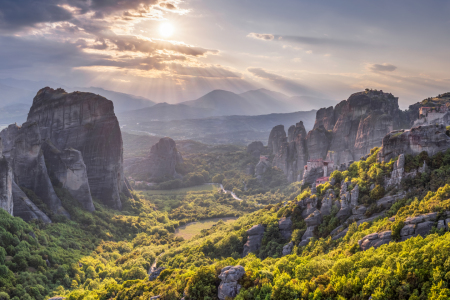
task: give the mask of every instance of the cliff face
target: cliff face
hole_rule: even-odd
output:
[[[161,139],[158,143],[152,146],[148,157],[127,161],[126,170],[127,173],[140,179],[144,179],[150,181],[156,180],[163,177],[181,177],[175,170],[177,164],[183,163],[182,155],[177,150],[175,141],[170,138],[166,137]]]
[[[384,137],[382,141],[382,148],[378,154],[378,161],[388,161],[393,158],[402,154],[418,154],[423,151],[426,151],[431,156],[439,152],[446,151],[450,146],[450,137],[446,135],[446,127],[443,125],[429,125],[425,126],[414,127],[410,130],[400,130],[391,132]]]
[[[391,94],[380,91],[367,91],[352,94],[347,100],[342,101],[334,107],[323,108],[317,111],[314,129],[308,133],[297,131],[297,126],[290,126],[287,139],[283,125],[275,126],[269,136],[268,148],[275,156],[272,164],[282,169],[290,181],[301,180],[301,171],[308,160],[317,159],[325,159],[333,162],[336,167],[359,159],[370,152],[373,147],[380,146],[385,135],[394,129],[407,128],[409,123],[409,117],[399,109],[398,99]]]
[[[124,183],[122,138],[118,121],[114,113],[113,103],[105,98],[95,94],[78,92],[68,93],[61,89],[44,88],[39,91],[34,99],[28,117],[28,122],[36,122],[40,130],[41,139],[48,141],[58,149],[74,149],[79,150],[85,163],[91,194],[113,209],[121,209],[120,192],[127,189]]]
[[[92,199],[87,175],[86,166],[84,162],[80,151],[73,149],[66,149],[61,151],[55,147],[48,141],[44,144],[44,148],[46,163],[50,177],[57,182],[64,188],[68,190],[71,195],[83,206],[83,208],[91,212],[95,210]]]
[[[353,94],[344,103],[340,102],[340,114],[333,129],[333,136],[331,141],[327,158],[333,161],[337,164],[346,163],[353,160],[359,160],[361,156],[367,154],[372,147],[381,145],[382,137],[392,130],[405,126],[404,117],[398,106],[398,98],[386,93],[374,91],[366,91]]]
[[[13,213],[14,206],[12,194],[12,181],[13,183],[12,169],[7,159],[2,156],[2,152],[1,139],[0,140],[0,208],[5,210],[12,215]]]
[[[35,122],[26,122],[20,127],[14,124],[3,130],[0,134],[3,144],[3,153],[5,157],[11,165],[15,183],[19,186],[27,188],[31,190],[56,214],[63,214],[68,215],[62,206],[61,201],[56,194],[54,190],[48,174],[42,149],[41,138],[38,126]]]
[[[302,122],[301,121],[294,126],[291,126],[288,131],[288,138],[282,125],[274,127],[270,135],[268,143],[269,143],[269,149],[272,149],[274,156],[272,164],[282,170],[288,178],[288,181],[292,182],[298,180],[300,180],[303,173],[303,168],[307,161],[308,157],[308,151],[305,143],[306,137],[306,131]]]

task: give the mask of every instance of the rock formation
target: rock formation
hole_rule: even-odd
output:
[[[387,244],[392,241],[392,233],[390,230],[385,232],[369,234],[359,241],[359,245],[362,250],[364,251],[369,249],[372,247],[377,248],[383,244]]]
[[[255,225],[247,231],[248,237],[247,241],[244,246],[243,255],[243,257],[247,256],[250,252],[254,252],[258,250],[261,246],[263,236],[265,229],[263,225],[259,224],[260,225]]]
[[[62,206],[61,201],[56,194],[48,174],[42,149],[40,132],[37,123],[33,122],[26,122],[20,127],[14,124],[3,130],[0,134],[3,145],[3,154],[12,166],[14,180],[17,185],[32,190],[48,207],[54,214],[62,214],[69,216]]]
[[[443,125],[429,125],[416,127],[409,130],[405,130],[393,131],[386,135],[385,136],[382,141],[382,149],[379,151],[377,160],[387,162],[391,159],[402,154],[411,154],[416,155],[423,151],[426,151],[430,157],[431,156],[439,152],[446,151],[450,146],[450,137],[446,135],[446,127]]]
[[[303,166],[306,164],[308,156],[307,148],[305,143],[306,137],[306,131],[302,121],[293,126],[290,127],[288,133],[289,133],[287,138],[283,125],[275,126],[272,130],[268,142],[270,151],[274,154],[274,158],[271,164],[281,169],[287,175],[289,183],[290,182],[301,180],[303,171]]]
[[[4,158],[2,154],[2,150],[1,139],[0,140],[0,208],[6,210],[9,214],[13,215],[14,204],[12,194],[12,186],[13,180],[12,169],[9,162]]]
[[[218,276],[221,281],[218,290],[218,299],[223,300],[236,297],[240,290],[242,286],[237,282],[244,276],[245,272],[245,268],[239,265],[237,266],[228,266],[222,269],[220,275]]]
[[[27,222],[35,219],[37,220],[41,220],[45,223],[52,223],[49,217],[40,210],[26,195],[17,185],[13,180],[12,185],[12,193],[14,204],[13,216],[19,217],[23,219],[23,220]]]
[[[62,89],[55,90],[47,87],[39,91],[34,99],[28,117],[28,121],[37,123],[42,139],[51,142],[58,150],[75,149],[81,152],[86,167],[90,190],[93,196],[97,198],[110,207],[117,209],[121,208],[120,192],[127,190],[124,183],[122,138],[118,121],[115,115],[112,101],[96,94],[79,92],[67,93]]]
[[[259,156],[265,153],[265,148],[262,142],[258,141],[257,141],[250,143],[247,147],[247,153],[258,159],[261,157]]]
[[[291,254],[293,249],[294,244],[292,241],[287,244],[283,246],[282,252],[282,256],[285,256]]]
[[[309,160],[322,159],[332,162],[335,169],[342,164],[344,169],[350,162],[359,160],[364,155],[368,154],[373,147],[380,146],[385,135],[394,129],[405,128],[409,123],[408,115],[402,112],[398,106],[398,99],[391,94],[380,91],[366,91],[353,94],[346,100],[342,101],[334,107],[324,108],[317,111],[314,129],[307,134],[300,129],[299,123],[294,127],[290,126],[287,137],[282,125],[275,126],[272,130],[269,137],[269,151],[275,155],[272,163],[283,171],[290,182],[303,179],[303,168]],[[310,184],[319,174],[313,174],[306,183]]]
[[[292,233],[292,222],[290,217],[283,217],[278,221],[280,233],[283,238],[287,240],[290,240]]]
[[[148,157],[137,159],[127,164],[125,167],[127,174],[151,181],[166,177],[167,178],[182,178],[176,171],[176,166],[183,162],[182,156],[177,150],[175,141],[168,137],[160,138],[159,142],[152,146]]]
[[[86,166],[84,163],[81,152],[74,149],[66,149],[61,151],[52,145],[48,140],[44,145],[46,163],[50,177],[57,181],[63,188],[67,189],[72,196],[83,206],[83,208],[91,212],[95,210],[92,199],[87,175]]]

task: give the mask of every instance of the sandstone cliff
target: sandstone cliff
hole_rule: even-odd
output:
[[[91,212],[95,210],[92,199],[87,175],[86,166],[84,162],[80,151],[73,149],[66,149],[61,151],[54,146],[48,140],[44,144],[44,148],[46,163],[50,177],[64,188],[68,190],[71,195],[83,206],[83,208]]]
[[[423,151],[426,151],[431,156],[439,152],[446,151],[450,146],[450,137],[446,135],[446,127],[443,125],[429,125],[416,127],[409,130],[400,130],[391,132],[384,137],[382,141],[382,147],[377,157],[379,161],[387,161],[402,154],[418,154]]]
[[[129,160],[126,164],[125,169],[128,174],[143,180],[154,181],[163,178],[176,178],[182,177],[176,171],[176,166],[183,162],[182,156],[177,150],[175,141],[168,137],[160,139],[158,143],[152,146],[148,157]]]
[[[303,125],[290,126],[287,138],[283,125],[275,126],[270,134],[268,142],[268,148],[274,156],[273,165],[279,167],[286,175],[290,182],[302,179],[303,169],[308,160],[323,159],[334,163],[334,168],[344,167],[350,162],[359,160],[363,156],[369,153],[373,147],[381,146],[382,140],[389,131],[401,128],[407,128],[409,123],[409,116],[400,110],[398,104],[398,99],[391,94],[380,91],[365,90],[366,91],[353,94],[346,100],[342,101],[334,107],[323,108],[317,111],[314,129],[306,134]],[[313,182],[321,174],[317,173],[309,181]]]
[[[2,154],[2,150],[1,139],[0,140],[0,208],[5,210],[12,215],[14,206],[12,194],[12,183],[13,179],[12,173],[12,169],[9,162],[4,158]]]
[[[41,138],[39,128],[35,122],[26,122],[20,127],[15,124],[11,125],[0,133],[3,145],[3,152],[4,156],[11,165],[15,183],[19,186],[27,188],[33,191],[49,208],[54,214],[62,214],[69,216],[62,206],[61,201],[56,194],[48,174],[42,149]]]
[[[122,138],[118,121],[115,115],[112,101],[95,94],[79,92],[67,93],[62,89],[55,90],[47,87],[39,91],[34,99],[28,117],[28,122],[36,122],[39,127],[42,140],[49,141],[59,150],[74,149],[80,151],[85,164],[91,194],[110,207],[117,209],[122,207],[119,193],[128,191],[124,183]]]

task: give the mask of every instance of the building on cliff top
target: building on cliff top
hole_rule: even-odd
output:
[[[329,176],[334,169],[334,162],[332,161],[326,161],[322,159],[313,159],[307,161],[307,165],[304,166],[304,167],[305,172],[311,171],[313,169],[319,168],[323,168],[323,171],[324,177]]]
[[[445,104],[440,106],[434,107],[420,107],[419,110],[419,119],[415,120],[413,126],[427,125],[438,124],[448,125],[449,121],[449,118],[447,114],[449,111],[448,112],[448,108]]]

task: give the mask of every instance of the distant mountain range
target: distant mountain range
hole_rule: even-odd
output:
[[[316,115],[316,110],[303,112],[283,113],[253,116],[223,116],[194,119],[184,119],[166,121],[144,120],[142,119],[138,122],[131,118],[121,118],[121,115],[118,116],[122,131],[134,134],[150,135],[162,137],[167,136],[177,140],[187,140],[187,139],[209,144],[231,144],[246,145],[253,141],[260,141],[267,142],[267,138],[272,128],[277,125],[284,125],[286,130],[289,126],[303,120],[306,129],[309,130],[313,128]]]
[[[336,101],[312,97],[302,96],[290,97],[283,94],[263,89],[253,90],[240,94],[222,90],[215,90],[205,95],[198,99],[184,102],[177,104],[160,103],[154,106],[132,111],[123,112],[118,114],[120,120],[137,122],[179,120],[188,119],[198,119],[221,116],[244,115],[250,116],[263,115],[274,113],[288,113],[298,111],[306,111],[336,105]]]
[[[0,79],[0,124],[7,124],[17,122],[19,125],[25,121],[33,99],[37,92],[42,88],[48,86],[54,88],[62,88],[69,92],[78,91],[89,92],[101,95],[110,100],[114,103],[115,112],[120,112],[139,109],[155,105],[155,102],[145,98],[137,96],[103,89],[96,87],[70,87],[49,81],[40,81],[20,80],[8,78],[9,79]]]

